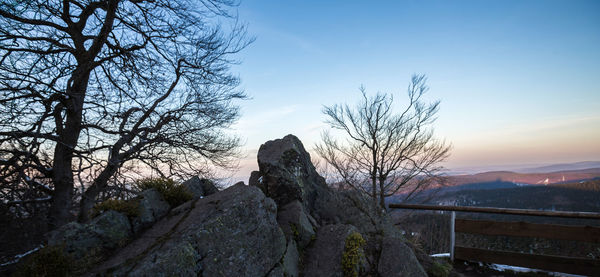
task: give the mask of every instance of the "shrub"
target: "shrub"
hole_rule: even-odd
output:
[[[75,262],[73,258],[65,253],[63,247],[59,246],[48,246],[31,255],[20,264],[17,270],[12,276],[69,276],[73,275]]]
[[[104,211],[112,210],[123,213],[129,217],[135,217],[139,216],[140,211],[139,210],[139,202],[137,199],[125,200],[109,199],[95,205],[92,210],[92,218]]]
[[[365,257],[361,249],[366,243],[364,239],[361,234],[357,232],[354,232],[348,236],[345,241],[345,247],[342,258],[342,267],[345,277],[358,277],[359,271],[359,261]]]
[[[175,207],[180,205],[192,199],[193,199],[193,194],[186,189],[183,185],[177,183],[171,179],[157,178],[152,178],[150,179],[143,179],[136,182],[136,185],[139,190],[156,189],[163,197],[167,201],[171,207]]]
[[[444,262],[434,261],[432,265],[428,270],[428,272],[430,276],[439,277],[445,277],[449,276],[449,275],[452,270],[452,265],[446,262]]]

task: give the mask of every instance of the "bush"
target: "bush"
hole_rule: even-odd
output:
[[[177,183],[171,179],[157,178],[153,178],[151,179],[146,179],[140,180],[136,182],[136,187],[141,191],[149,189],[156,189],[163,197],[167,201],[171,207],[175,207],[180,205],[192,199],[193,199],[193,194],[186,189],[183,185]]]
[[[31,255],[20,264],[16,272],[11,276],[69,276],[73,275],[75,262],[73,258],[65,253],[63,247],[57,246],[48,246]]]
[[[135,217],[139,216],[140,211],[139,210],[139,202],[137,199],[125,200],[109,199],[97,204],[93,207],[91,215],[94,217],[98,215],[104,211],[112,210],[123,213],[129,217]]]

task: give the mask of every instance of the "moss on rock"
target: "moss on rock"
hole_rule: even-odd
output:
[[[342,257],[342,266],[343,272],[345,277],[358,277],[359,273],[359,266],[360,260],[364,258],[364,254],[362,248],[366,242],[360,233],[356,232],[353,232],[346,238],[345,243],[345,248]]]

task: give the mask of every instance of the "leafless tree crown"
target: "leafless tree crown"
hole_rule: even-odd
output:
[[[323,112],[327,117],[326,123],[336,130],[341,131],[341,136],[337,136],[327,131],[322,134],[322,142],[316,145],[316,152],[326,162],[337,177],[335,181],[340,185],[359,190],[372,198],[375,205],[385,206],[385,198],[401,191],[410,195],[425,188],[438,177],[442,168],[439,163],[448,157],[450,147],[445,142],[435,139],[431,125],[435,120],[440,101],[425,104],[421,98],[428,91],[425,75],[413,76],[408,88],[408,105],[399,113],[394,112],[394,97],[390,94],[378,93],[373,96],[367,95],[366,90],[361,86],[362,99],[354,107],[344,104],[324,107]]]
[[[211,165],[230,166],[239,144],[238,138],[227,134],[226,129],[238,118],[238,109],[232,101],[246,97],[237,87],[240,80],[229,71],[233,55],[250,43],[245,30],[231,11],[236,2],[228,0],[25,0],[0,2],[0,176],[2,199],[6,201],[30,201],[48,199],[52,204],[50,215],[56,226],[67,221],[75,187],[81,190],[80,220],[87,220],[87,212],[98,196],[112,184],[121,181],[136,169],[166,177],[206,173]]]

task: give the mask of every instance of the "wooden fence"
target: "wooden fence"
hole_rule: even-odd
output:
[[[587,219],[595,219],[600,220],[600,213],[546,211],[498,208],[424,205],[404,204],[390,204],[389,208],[402,209],[411,209],[445,211],[451,211],[450,234],[450,247],[451,259],[503,264],[559,272],[592,276],[600,276],[600,260],[596,259],[578,258],[571,257],[530,254],[465,247],[456,247],[455,242],[455,232],[484,235],[530,237],[558,240],[579,241],[591,243],[600,243],[600,228],[589,226],[572,226],[552,224],[542,224],[522,222],[513,222],[465,219],[456,219],[455,212],[487,213],[511,215],[518,215],[552,217]]]

